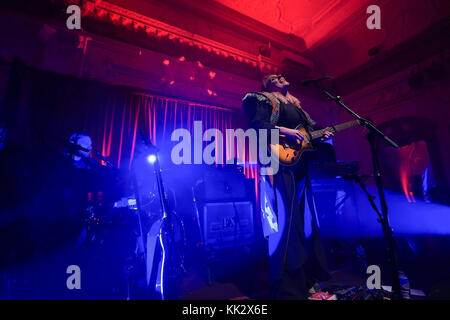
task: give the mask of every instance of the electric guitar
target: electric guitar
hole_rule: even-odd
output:
[[[360,124],[359,120],[343,123],[335,126],[331,126],[326,128],[308,133],[306,129],[301,125],[297,126],[295,129],[302,133],[305,137],[302,141],[298,139],[297,141],[293,141],[284,135],[280,135],[279,144],[273,145],[274,144],[269,144],[271,153],[276,155],[282,165],[288,166],[292,166],[298,163],[303,153],[305,152],[314,150],[312,145],[312,141],[320,138],[324,136],[326,131],[332,132],[332,133],[344,130],[346,129]]]

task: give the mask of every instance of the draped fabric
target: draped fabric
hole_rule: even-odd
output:
[[[130,166],[133,158],[138,127],[144,131],[145,135],[157,146],[166,152],[170,152],[165,146],[172,146],[174,142],[170,143],[171,133],[176,129],[184,128],[191,132],[191,138],[192,144],[194,139],[193,132],[194,121],[202,121],[202,132],[210,128],[217,129],[225,136],[226,129],[243,127],[239,122],[240,117],[238,112],[218,107],[200,104],[148,94],[137,93],[128,96],[122,107],[106,109],[103,126],[102,154],[113,159],[117,166],[124,166],[123,160],[127,158],[126,165]],[[230,148],[229,144],[224,146],[223,161],[226,161],[226,148]],[[216,153],[216,162],[219,162],[219,153]],[[113,147],[113,141],[119,142]],[[117,130],[113,128],[119,123]]]
[[[36,70],[28,70],[26,95],[22,92],[20,104],[22,109],[14,117],[20,118],[19,114],[26,115],[14,123],[21,123],[20,128],[16,128],[16,136],[29,145],[36,145],[43,142],[54,147],[61,147],[72,132],[86,132],[92,137],[94,149],[100,151],[103,156],[108,157],[115,166],[126,169],[130,168],[136,151],[136,142],[139,130],[157,146],[161,151],[170,153],[169,147],[173,146],[176,142],[170,142],[170,136],[174,129],[184,128],[192,132],[193,121],[202,121],[203,130],[214,128],[221,131],[225,140],[226,129],[247,127],[247,120],[241,111],[197,103],[141,92],[131,88],[114,86]],[[244,171],[246,178],[255,179],[255,191],[257,183],[257,166],[245,164]],[[223,148],[230,148],[229,140]],[[225,163],[226,149],[223,153]]]

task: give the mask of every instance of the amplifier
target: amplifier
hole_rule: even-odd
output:
[[[251,202],[247,201],[245,202],[225,202],[205,203],[203,209],[203,227],[205,244],[215,249],[229,248],[235,246],[240,246],[253,243],[254,239],[253,210],[253,206]]]

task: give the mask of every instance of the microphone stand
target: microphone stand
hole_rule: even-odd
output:
[[[381,172],[378,157],[376,142],[376,137],[383,139],[387,143],[394,148],[400,147],[395,142],[382,132],[369,120],[360,116],[344,104],[340,96],[335,96],[320,86],[319,81],[315,81],[314,85],[327,96],[327,98],[333,101],[349,113],[360,122],[360,125],[366,127],[370,132],[365,136],[370,145],[373,167],[373,174],[379,196],[381,207],[381,216],[372,199],[369,197],[371,204],[379,216],[377,221],[381,223],[384,237],[387,260],[391,268],[392,276],[392,300],[402,300],[401,287],[400,283],[395,241],[393,237],[393,232],[390,226],[388,216],[388,209],[382,185],[381,176]],[[366,190],[362,189],[367,193]]]

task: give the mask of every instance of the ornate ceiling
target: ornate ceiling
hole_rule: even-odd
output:
[[[367,1],[355,0],[263,0],[259,1],[245,0],[215,0],[218,2],[245,15],[282,32],[289,33],[304,39],[308,47],[312,47],[326,35],[332,32],[336,32],[344,22],[356,14],[364,13]]]
[[[215,1],[253,19],[282,32],[295,35],[303,40],[305,44],[305,50],[300,53],[308,52],[308,56],[314,61],[317,67],[317,72],[338,76],[348,73],[373,59],[374,55],[369,55],[369,50],[375,47],[379,49],[377,53],[385,54],[402,43],[417,36],[431,26],[450,17],[450,0],[384,0],[378,1],[364,0],[216,0]],[[369,30],[366,26],[366,22],[369,16],[366,11],[371,4],[377,4],[381,9],[381,30]],[[416,48],[421,51],[427,48]]]
[[[448,31],[450,23],[450,0],[380,0],[376,2],[381,8],[381,30],[369,30],[366,26],[367,15],[366,10],[373,0],[182,0],[83,0],[82,4],[83,30],[90,37],[99,36],[137,47],[140,56],[143,48],[196,64],[199,60],[205,66],[243,77],[252,81],[258,81],[264,73],[281,72],[287,75],[292,83],[299,83],[302,79],[330,75],[338,79],[336,83],[344,83],[349,91],[357,89],[354,84],[363,85],[415,64],[433,55],[441,54],[448,49]],[[53,14],[41,9],[41,0],[29,0],[28,10],[29,14],[38,15],[45,21],[65,21],[67,3],[79,3],[79,0],[46,0],[52,4]],[[75,36],[76,31],[67,34]]]

